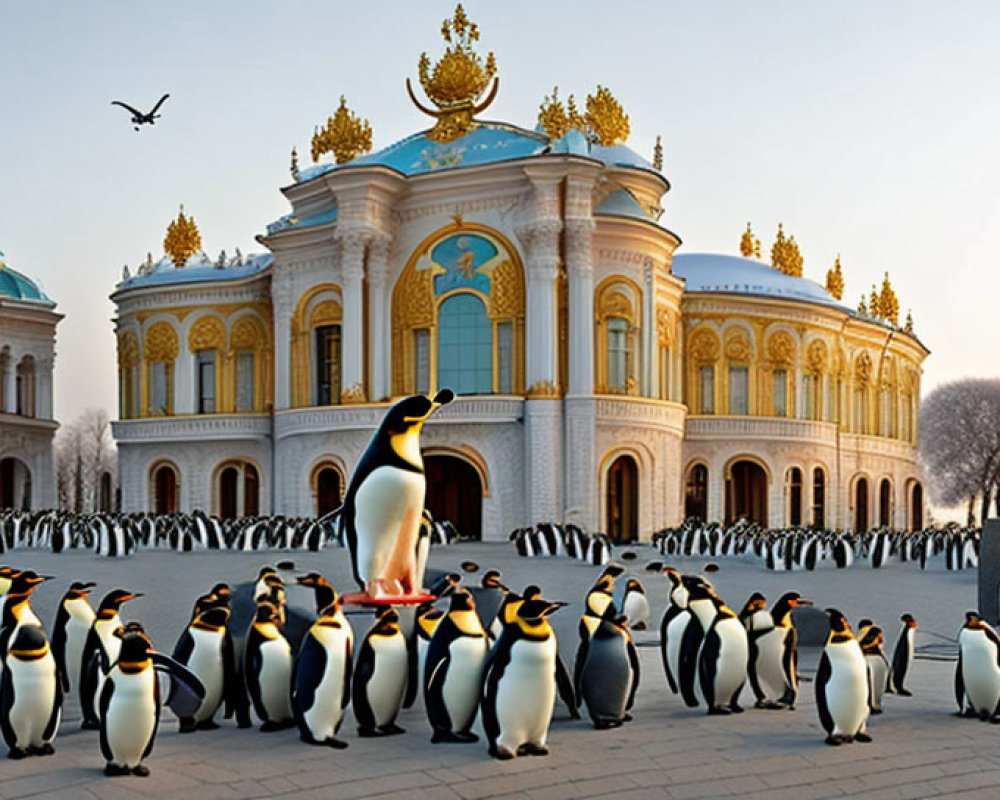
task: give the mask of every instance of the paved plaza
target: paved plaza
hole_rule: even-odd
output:
[[[616,730],[595,732],[588,720],[572,721],[559,703],[550,732],[551,756],[500,762],[488,758],[485,745],[430,745],[430,730],[421,703],[399,717],[407,734],[383,739],[358,739],[350,712],[341,733],[351,746],[343,752],[303,745],[294,729],[272,734],[239,730],[228,720],[220,730],[179,736],[175,719],[165,712],[146,778],[105,778],[96,732],[79,731],[80,712],[75,696],[68,700],[54,757],[0,762],[0,798],[205,798],[278,797],[313,798],[517,798],[547,800],[582,797],[636,798],[757,797],[763,798],[997,796],[1000,791],[1000,728],[954,717],[953,670],[946,639],[955,637],[966,609],[975,607],[976,575],[896,563],[878,572],[862,565],[843,572],[825,568],[814,573],[769,573],[755,563],[720,560],[721,571],[708,577],[737,610],[753,588],[763,591],[772,603],[785,590],[796,589],[822,607],[837,606],[854,622],[867,615],[886,629],[889,649],[895,643],[900,613],[913,612],[920,626],[916,645],[922,651],[909,682],[913,698],[886,696],[884,713],[869,722],[874,743],[825,747],[809,682],[804,683],[796,711],[754,711],[731,717],[707,717],[702,709],[689,710],[667,689],[654,633],[637,633],[643,672],[632,723]],[[5,562],[58,577],[38,590],[34,607],[49,627],[60,595],[71,580],[97,580],[94,602],[115,585],[146,593],[125,606],[123,617],[142,621],[158,647],[169,652],[187,620],[194,597],[221,579],[235,584],[251,580],[259,566],[286,558],[295,561],[296,573],[320,569],[343,591],[351,588],[346,552],[332,549],[318,554],[171,553],[147,552],[116,562],[83,554],[7,553]],[[463,544],[433,550],[431,566],[453,570],[466,558],[499,570],[515,590],[532,581],[541,585],[546,598],[572,602],[554,618],[566,662],[572,663],[582,597],[600,569],[564,559],[518,559],[510,545]],[[647,584],[655,629],[665,603],[665,580],[641,570],[656,554],[640,546],[628,569]],[[815,670],[819,649],[802,648],[802,673],[808,678]],[[704,559],[670,560],[681,571],[700,571]],[[310,606],[310,595],[298,587],[289,591],[289,602]],[[369,616],[352,616],[357,639],[364,635]],[[750,705],[749,686],[742,697]]]

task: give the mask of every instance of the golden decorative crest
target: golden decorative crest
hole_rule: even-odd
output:
[[[558,86],[553,88],[551,97],[546,95],[539,108],[538,122],[550,139],[559,139],[573,126],[566,108],[558,96]],[[573,102],[571,94],[569,102]]]
[[[840,255],[838,252],[835,262],[834,267],[827,272],[826,279],[826,288],[829,294],[837,300],[842,300],[845,284],[841,266]]]
[[[177,267],[183,267],[187,260],[201,249],[201,239],[199,230],[192,216],[185,216],[182,204],[177,218],[169,224],[163,244],[165,251]]]
[[[565,106],[558,96],[558,87],[554,88],[551,96],[546,96],[539,108],[538,122],[550,139],[561,138],[570,128],[576,128],[586,135],[589,140],[604,146],[612,146],[626,142],[630,131],[629,119],[622,106],[606,87],[598,85],[596,93],[587,96],[585,115],[578,111],[573,94],[568,96]],[[662,168],[662,148],[658,140],[659,164],[658,169]],[[654,151],[654,167],[657,158]]]
[[[783,227],[779,222],[778,232],[771,251],[771,262],[773,266],[784,274],[794,277],[802,277],[804,261],[794,237],[785,238]]]
[[[546,380],[535,382],[527,391],[525,396],[530,399],[546,399],[559,398],[561,395],[561,388],[559,383]]]
[[[314,164],[325,153],[333,153],[337,164],[346,163],[361,155],[370,151],[372,146],[372,129],[367,119],[359,118],[356,113],[348,108],[345,96],[341,95],[340,104],[333,116],[328,118],[326,125],[322,130],[317,130],[312,137],[311,153]]]
[[[342,390],[341,395],[341,403],[346,404],[357,404],[366,402],[366,398],[363,386],[359,381]]]
[[[144,336],[144,355],[147,361],[157,361],[172,362],[176,359],[178,352],[178,338],[174,329],[167,321],[158,321],[151,326]]]
[[[748,222],[746,231],[742,235],[740,243],[740,249],[741,255],[745,258],[749,258],[754,257],[760,259],[761,245],[760,239],[755,237],[753,234],[750,221]]]
[[[857,308],[857,314],[868,316],[868,309],[866,301],[864,294],[862,294]]]
[[[904,325],[904,332],[911,335],[914,335],[914,327],[912,315],[912,311],[908,309]]]
[[[768,341],[768,351],[769,357],[774,365],[788,366],[794,363],[796,354],[796,345],[791,335],[785,331],[778,331],[771,336]]]
[[[139,362],[139,344],[136,334],[132,331],[119,331],[118,336],[118,359],[120,368],[128,368],[138,366]]]
[[[880,300],[880,297],[875,285],[873,283],[869,297],[868,310],[871,316],[878,318],[883,318]]]
[[[725,355],[729,360],[740,362],[750,361],[753,353],[750,343],[745,332],[741,330],[735,330],[730,332],[726,335],[725,348]]]
[[[806,362],[809,370],[815,373],[821,373],[825,367],[827,359],[827,346],[823,341],[818,339],[813,341],[808,345],[806,353]]]
[[[711,330],[703,329],[698,331],[691,337],[689,345],[689,353],[694,362],[705,362],[714,361],[718,355],[719,345],[717,336]]]
[[[490,105],[496,95],[499,84],[494,53],[490,52],[485,61],[473,50],[473,43],[479,40],[479,27],[468,18],[461,4],[458,4],[453,19],[447,19],[442,23],[441,34],[448,46],[440,60],[432,68],[427,52],[422,53],[418,65],[420,81],[425,93],[438,110],[429,109],[418,101],[407,78],[407,90],[416,107],[437,120],[435,127],[427,134],[428,138],[439,143],[449,142],[466,134],[475,126],[474,117]],[[492,81],[492,85],[485,100],[480,101]]]
[[[898,327],[899,319],[899,302],[889,280],[888,274],[886,271],[884,278],[879,299],[879,307],[880,315],[892,325]]]
[[[204,315],[196,320],[190,330],[188,338],[188,347],[193,352],[200,350],[222,350],[225,346],[226,333],[225,326],[219,318],[211,315]]]

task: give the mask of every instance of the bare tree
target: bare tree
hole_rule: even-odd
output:
[[[1000,379],[965,379],[940,386],[922,401],[920,420],[920,454],[927,467],[932,492],[938,504],[949,506],[967,502],[970,521],[974,520],[976,500],[981,500],[980,517],[985,521],[993,493],[1000,478]]]
[[[60,506],[80,512],[98,510],[100,503],[100,492],[102,476],[105,472],[111,473],[113,485],[116,465],[116,454],[107,412],[102,409],[91,408],[86,410],[72,423],[61,429],[56,439],[56,460],[57,482]]]

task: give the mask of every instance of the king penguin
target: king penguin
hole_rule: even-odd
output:
[[[408,657],[406,640],[399,626],[399,615],[392,607],[384,607],[379,612],[375,623],[366,635],[360,648],[353,681],[352,694],[355,717],[358,723],[358,734],[362,737],[382,736],[404,733],[404,729],[394,723],[401,707],[408,677]]]
[[[827,609],[830,625],[830,634],[824,647],[815,679],[815,689],[818,712],[821,724],[827,735],[826,744],[834,746],[853,741],[870,742],[871,738],[865,730],[869,709],[868,671],[862,651],[842,613],[835,609]]]
[[[132,774],[144,777],[150,772],[141,762],[152,750],[159,721],[161,707],[158,677],[150,657],[151,646],[147,637],[141,632],[126,633],[119,627],[114,635],[120,642],[118,658],[108,672],[100,697],[100,742],[102,754],[106,760],[105,774],[111,776]]]
[[[26,625],[18,628],[10,643],[0,684],[0,730],[9,749],[9,758],[19,759],[29,755],[51,755],[54,751],[52,742],[58,730],[62,710],[63,694],[56,663],[43,630],[40,626]]]
[[[87,598],[97,584],[74,582],[61,600],[53,628],[51,647],[60,675],[62,691],[68,693],[80,676],[84,646],[96,616]]]
[[[811,604],[796,592],[787,592],[780,597],[769,614],[773,624],[770,628],[764,626],[748,631],[750,650],[749,673],[753,690],[757,699],[756,707],[769,709],[782,708],[793,709],[798,696],[797,651],[798,636],[791,619],[791,613],[797,606]]]
[[[51,576],[38,575],[33,571],[27,570],[16,573],[13,577],[4,600],[2,619],[0,623],[0,663],[5,659],[9,645],[20,627],[27,625],[42,626],[30,603],[31,596],[38,584],[51,579]]]
[[[955,676],[955,695],[960,714],[978,717],[983,720],[997,721],[1000,705],[1000,638],[991,626],[981,619],[977,612],[969,611],[966,615],[966,621],[958,636],[959,654]],[[970,711],[965,711],[967,702]]]
[[[911,692],[905,688],[904,684],[914,657],[915,637],[917,626],[915,619],[911,614],[905,613],[900,618],[902,625],[895,647],[893,655],[890,689],[893,693],[903,696],[912,696]]]
[[[684,635],[684,631],[692,616],[688,608],[688,590],[685,584],[684,576],[674,568],[666,567],[663,571],[670,583],[668,595],[668,605],[660,622],[660,642],[661,656],[669,688],[676,695],[679,691],[679,667],[680,645]]]
[[[407,685],[402,708],[407,709],[412,707],[420,690],[423,685],[427,653],[433,634],[446,613],[429,602],[422,604],[416,609],[413,634],[407,641],[408,649],[408,670]]]
[[[84,646],[80,667],[79,692],[81,708],[83,714],[82,729],[99,729],[98,704],[105,674],[117,658],[121,644],[121,639],[113,634],[122,625],[119,613],[122,603],[143,595],[123,589],[116,589],[105,595],[100,604]]]
[[[701,690],[710,714],[740,713],[743,709],[738,704],[739,696],[747,680],[748,649],[747,632],[737,615],[718,596],[713,596],[716,612],[714,619],[706,632],[698,659],[698,667]]]
[[[646,629],[649,615],[649,604],[642,584],[638,579],[632,578],[627,581],[622,603],[622,614],[626,619],[631,630],[641,631]]]
[[[489,755],[499,759],[509,759],[519,755],[543,756],[548,754],[547,738],[556,696],[557,645],[556,636],[547,618],[562,607],[564,603],[550,603],[538,598],[519,602],[511,622],[505,625],[485,664],[481,703],[483,728],[489,742]]]
[[[371,597],[411,593],[420,590],[423,576],[416,574],[417,538],[423,514],[426,486],[420,443],[422,425],[437,408],[452,401],[454,394],[450,389],[442,389],[432,400],[422,395],[414,395],[399,401],[389,409],[361,458],[351,478],[339,518],[340,536],[349,548],[354,576],[360,587]]]
[[[468,591],[463,589],[452,594],[448,613],[436,628],[428,650],[424,679],[424,702],[433,731],[432,742],[460,742],[465,743],[478,741],[478,736],[470,731],[478,709],[482,671],[489,651],[489,645],[486,632],[477,614],[472,596]]]
[[[294,721],[290,698],[292,673],[292,658],[291,647],[279,629],[277,608],[267,602],[258,603],[254,619],[246,638],[244,657],[244,673],[246,685],[254,709],[262,723],[260,731],[271,732],[291,727]]]
[[[883,712],[881,701],[890,680],[890,667],[887,659],[882,649],[884,639],[882,631],[878,626],[870,625],[858,641],[864,655],[868,671],[869,687],[869,705],[870,713],[877,715]]]
[[[591,636],[600,624],[608,608],[614,608],[614,600],[615,578],[624,573],[624,568],[611,562],[604,570],[585,597],[583,614],[578,625],[579,642],[575,658],[573,686],[578,705],[581,692],[582,675]],[[616,611],[612,611],[612,619],[617,617]]]
[[[292,701],[302,741],[315,745],[324,745],[339,749],[347,748],[347,743],[337,737],[343,718],[343,714],[350,701],[353,663],[353,632],[341,608],[339,599],[334,592],[334,599],[321,612],[302,640],[295,672]]]
[[[224,700],[228,717],[236,710],[237,677],[233,642],[227,627],[231,611],[224,605],[218,605],[201,611],[187,627],[175,645],[173,659],[187,667],[199,678],[205,689],[205,698],[193,716],[180,718],[180,732],[187,733],[197,730],[211,730],[219,727],[213,718]]]
[[[623,617],[617,616],[613,605],[609,604],[591,634],[581,675],[579,701],[581,706],[585,705],[596,729],[607,729],[619,726],[630,719],[628,712],[632,705],[639,681],[640,670],[637,652]]]

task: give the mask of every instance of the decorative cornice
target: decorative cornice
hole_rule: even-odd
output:
[[[271,423],[269,414],[239,414],[231,415],[213,414],[131,420],[112,421],[112,430],[115,440],[122,444],[155,443],[166,441],[245,440],[269,438]]]

